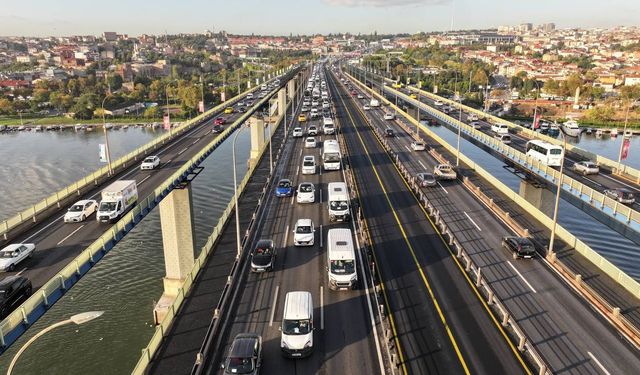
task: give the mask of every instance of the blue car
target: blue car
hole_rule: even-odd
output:
[[[289,197],[293,195],[293,187],[291,181],[288,179],[283,179],[278,182],[278,183],[276,187],[275,194],[275,196],[280,197]]]

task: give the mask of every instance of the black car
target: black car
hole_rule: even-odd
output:
[[[507,250],[515,254],[515,256],[523,258],[533,258],[536,253],[535,247],[531,240],[525,237],[519,237],[510,236],[502,238],[502,247]]]
[[[213,130],[214,133],[222,133],[224,129],[223,125],[214,125]]]
[[[4,318],[32,294],[32,284],[27,278],[13,275],[5,278],[0,281],[0,319]]]
[[[259,374],[262,360],[262,337],[255,333],[238,333],[235,337],[230,347],[227,357],[222,366],[225,374],[244,374],[255,375]]]
[[[394,137],[395,134],[394,133],[393,129],[389,128],[386,128],[384,133],[385,137]]]
[[[256,246],[251,254],[251,271],[256,272],[261,272],[272,271],[274,267],[276,255],[273,240],[263,239],[259,240]]]

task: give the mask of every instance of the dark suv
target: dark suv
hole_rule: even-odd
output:
[[[259,374],[262,360],[262,337],[254,333],[239,333],[234,339],[229,350],[227,357],[222,367],[225,374],[248,374],[255,375]]]
[[[20,303],[28,298],[32,293],[32,284],[27,278],[20,276],[10,276],[0,280],[0,319],[4,318],[17,307]]]
[[[515,254],[515,256],[523,258],[531,258],[535,256],[536,252],[534,244],[528,238],[524,237],[517,237],[509,236],[507,237],[503,237],[502,242],[502,247],[507,250]]]
[[[393,129],[389,128],[386,128],[385,131],[385,137],[394,137],[394,133]]]

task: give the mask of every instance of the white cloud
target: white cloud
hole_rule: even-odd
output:
[[[333,6],[364,7],[389,7],[396,6],[419,5],[435,5],[448,4],[454,0],[322,0],[326,3]]]

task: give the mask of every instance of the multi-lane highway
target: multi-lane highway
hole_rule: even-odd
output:
[[[109,228],[110,224],[98,223],[95,219],[95,215],[88,217],[84,222],[76,223],[65,223],[62,218],[69,206],[62,206],[60,210],[45,219],[41,218],[39,224],[26,231],[10,242],[15,243],[35,243],[36,249],[33,258],[26,260],[12,273],[6,274],[19,274],[28,278],[32,283],[34,292],[53,277],[72,260]],[[128,168],[78,198],[100,200],[100,193],[103,188],[115,180],[127,179],[137,181],[138,193],[141,200],[149,194],[185,163],[220,134],[213,132],[213,119],[220,116],[224,117],[226,121],[225,127],[231,124],[243,114],[237,111],[237,105],[233,114],[214,114],[212,118],[196,126],[175,139],[170,141],[155,153],[161,158],[160,166],[154,170],[140,170],[140,163],[134,163]],[[285,85],[292,73],[288,73],[282,80],[281,86]],[[6,246],[6,241],[2,241],[0,247]]]
[[[356,258],[360,289],[344,291],[331,291],[327,282],[326,241],[327,231],[332,228],[353,228],[350,223],[330,223],[327,207],[327,183],[344,181],[342,171],[324,171],[320,165],[322,144],[326,139],[335,139],[336,135],[317,135],[317,147],[307,148],[304,144],[304,138],[289,138],[275,173],[274,184],[281,178],[290,179],[295,187],[304,181],[315,184],[315,203],[297,203],[295,195],[291,197],[276,197],[270,192],[266,206],[265,220],[260,225],[247,250],[251,250],[259,239],[273,239],[277,254],[274,271],[261,273],[249,273],[248,269],[242,270],[248,273],[240,288],[238,299],[224,333],[224,340],[210,357],[212,361],[207,364],[208,373],[216,371],[224,357],[234,336],[241,332],[255,332],[263,337],[263,361],[261,371],[267,374],[308,374],[321,373],[382,374],[384,370],[376,329],[372,324],[374,311],[368,300],[368,290],[360,255]],[[292,291],[308,291],[312,294],[314,316],[313,321],[313,352],[308,358],[294,360],[283,358],[280,347],[281,324],[286,293]],[[311,219],[316,228],[314,246],[296,247],[293,243],[293,230],[297,219]],[[307,155],[314,155],[318,164],[314,174],[303,174],[301,170],[302,158]],[[294,122],[292,127],[299,126],[306,130],[312,124],[320,127],[320,120],[308,120],[304,123]]]
[[[441,213],[441,217],[455,232],[457,237],[464,239],[464,246],[476,264],[480,266],[486,279],[551,367],[554,373],[576,373],[584,374],[631,373],[640,366],[639,352],[625,340],[590,306],[573,292],[546,264],[544,259],[515,260],[500,247],[501,236],[513,235],[513,231],[497,218],[466,189],[459,178],[454,181],[439,181],[436,186],[422,188],[423,193]],[[363,113],[369,119],[374,129],[382,135],[387,128],[393,129],[395,136],[386,138],[391,147],[408,170],[415,175],[421,172],[432,172],[437,161],[426,152],[411,151],[410,144],[414,138],[395,120],[383,120],[383,111],[374,109]],[[461,168],[462,173],[475,181],[479,179],[471,171]],[[377,141],[371,140],[372,153],[382,152]],[[358,105],[361,109],[367,100],[359,100]],[[426,220],[424,213],[418,213],[419,220]],[[494,195],[496,202],[501,200],[500,196]],[[363,138],[367,131],[359,131]],[[434,142],[428,142],[430,147],[434,147]]]

